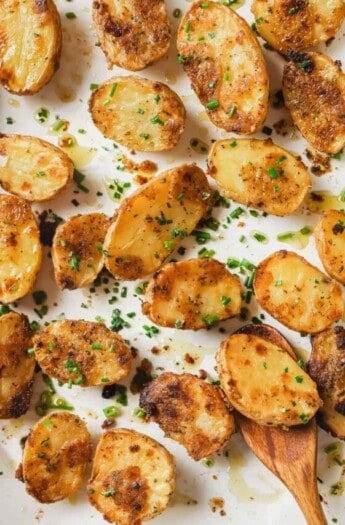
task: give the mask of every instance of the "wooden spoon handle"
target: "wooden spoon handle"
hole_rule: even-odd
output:
[[[289,487],[291,492],[293,495],[304,515],[306,519],[307,525],[328,525],[327,520],[325,516],[321,505],[318,491],[317,484],[310,480],[310,485],[307,493],[304,491],[299,491],[297,486],[295,491]]]

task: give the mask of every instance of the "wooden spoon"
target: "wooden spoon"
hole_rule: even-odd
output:
[[[306,425],[295,427],[285,431],[279,428],[260,425],[255,422],[236,412],[235,420],[246,443],[263,464],[281,480],[291,492],[301,509],[306,519],[308,525],[328,525],[322,509],[318,492],[316,474],[317,435],[316,424],[314,418]]]

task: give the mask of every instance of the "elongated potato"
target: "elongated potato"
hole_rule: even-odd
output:
[[[179,59],[190,79],[194,90],[204,106],[211,121],[217,126],[226,130],[242,134],[250,134],[260,129],[266,117],[268,106],[269,82],[263,55],[255,35],[245,20],[230,8],[218,3],[197,1],[192,5],[183,18],[179,27],[177,43]]]
[[[314,231],[314,235],[319,256],[325,269],[330,276],[345,285],[345,213],[337,210],[326,210],[316,227]]]
[[[145,301],[142,306],[142,311],[155,323],[162,326],[196,330],[210,326],[216,322],[230,318],[240,313],[241,303],[241,285],[239,279],[228,271],[225,265],[213,259],[192,259],[165,265],[162,269],[158,270],[150,281],[146,290]]]
[[[87,464],[91,459],[92,451],[92,444],[90,435],[85,424],[77,415],[66,412],[59,412],[50,414],[39,420],[30,431],[24,445],[22,463],[17,471],[17,475],[24,483],[28,493],[42,503],[52,503],[67,498],[73,494],[81,484],[86,470]]]
[[[29,324],[28,318],[23,314],[19,314],[15,312],[11,312],[0,317],[0,419],[12,418],[16,418],[24,414],[28,410],[32,394],[35,365],[35,358],[27,352],[31,345],[31,339],[32,335]]]
[[[60,382],[78,385],[85,387],[98,385],[103,386],[108,383],[112,384],[127,376],[130,372],[132,357],[130,349],[120,336],[106,328],[104,324],[96,322],[64,320],[60,320],[52,323],[37,333],[32,340],[36,358],[43,372],[50,377],[58,379]]]
[[[261,307],[283,324],[294,330],[309,333],[316,333],[326,329],[334,322],[341,318],[344,308],[341,287],[302,257],[293,252],[281,250],[261,261],[256,270],[254,281],[254,290],[257,301]]]
[[[28,201],[47,201],[59,196],[72,183],[74,164],[63,151],[52,144],[36,137],[20,135],[8,135],[0,134],[0,155],[1,159],[0,174],[0,183],[3,189]]]
[[[103,213],[91,213],[71,217],[63,224],[59,225],[54,235],[52,249],[52,257],[54,268],[55,280],[60,289],[73,289],[80,288],[92,283],[104,266],[103,244],[109,223],[109,219]]]
[[[234,419],[225,403],[218,387],[211,385],[191,374],[177,374],[170,372],[165,372],[147,385],[140,394],[140,407],[144,409],[149,419],[156,422],[168,437],[177,441],[185,447],[192,458],[198,460],[213,454],[219,450],[235,431]]]
[[[41,266],[42,256],[42,251],[39,230],[30,206],[23,200],[17,197],[8,195],[0,195],[0,302],[7,304],[13,302],[27,294],[33,286],[38,272]]]
[[[170,43],[170,28],[167,7],[164,0],[93,0],[93,19],[96,26],[97,34],[100,45],[106,57],[109,69],[115,65],[133,71],[137,71],[143,69],[163,56],[168,50]]]
[[[149,181],[128,198],[122,202],[115,215],[104,242],[104,250],[107,254],[105,265],[115,278],[130,280],[141,278],[157,270],[166,258],[185,237],[189,235],[210,207],[210,199],[212,191],[202,170],[194,164],[187,164],[165,172]]]
[[[135,76],[117,76],[110,79],[93,91],[89,101],[89,108],[94,123],[104,136],[113,140],[128,148],[140,151],[160,151],[172,149],[178,142],[184,129],[186,112],[180,97],[165,84]]]
[[[214,142],[210,151],[208,160],[209,174],[217,181],[221,194],[247,206],[280,216],[284,216],[293,213],[301,204],[311,185],[311,181],[307,169],[301,160],[285,150],[276,145],[269,139],[263,141],[255,139],[228,139]]]
[[[261,36],[274,48],[286,55],[289,49],[297,50],[301,50],[313,47],[332,38],[338,31],[345,17],[345,6],[343,0],[327,0],[326,2],[318,0],[312,0],[306,1],[302,0],[253,0],[251,9],[255,17],[256,22],[256,26]]]
[[[327,153],[338,153],[345,145],[345,74],[341,71],[340,66],[329,57],[320,53],[310,52],[306,53],[292,53],[288,56],[292,59],[285,65],[283,75],[283,90],[285,105],[290,111],[293,120],[306,140],[315,148]]]
[[[151,437],[129,429],[116,429],[107,432],[101,437],[96,450],[91,477],[88,484],[88,495],[90,503],[100,511],[106,520],[121,525],[138,524],[153,518],[160,514],[167,506],[175,487],[175,469],[174,460],[170,453],[160,444]]]
[[[322,403],[318,395],[316,385],[285,349],[269,341],[255,335],[243,333],[235,333],[222,342],[216,354],[218,372],[222,388],[231,404],[242,414],[260,424],[279,426],[293,426],[308,422],[314,415]]]
[[[38,92],[43,86],[49,82],[54,73],[58,69],[61,51],[61,24],[58,12],[53,0],[1,0],[0,5],[0,32],[1,36],[0,57],[0,83],[9,91],[18,95],[30,95]]]

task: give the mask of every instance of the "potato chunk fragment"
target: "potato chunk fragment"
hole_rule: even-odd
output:
[[[325,269],[330,276],[345,285],[345,213],[337,210],[326,210],[316,227],[314,231],[316,246],[320,258]]]

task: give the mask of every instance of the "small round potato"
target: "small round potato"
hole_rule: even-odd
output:
[[[316,227],[314,233],[318,254],[325,269],[330,276],[341,283],[345,285],[345,213],[337,210],[326,210]]]

